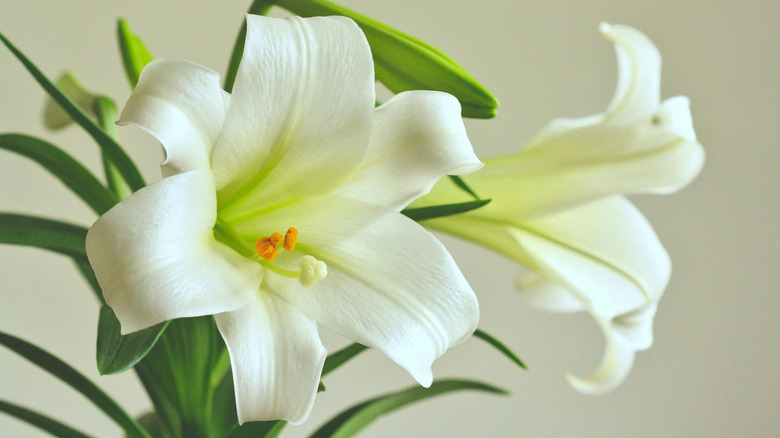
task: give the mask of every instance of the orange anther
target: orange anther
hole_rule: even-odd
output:
[[[298,231],[295,227],[289,227],[284,237],[284,241],[283,248],[288,251],[292,251],[295,247],[297,239]]]
[[[270,237],[266,237],[256,240],[255,246],[257,253],[267,261],[273,261],[275,258],[278,252],[277,246],[274,243],[273,238],[274,236]],[[277,242],[281,240],[281,235],[277,233],[274,233],[279,236]]]
[[[282,237],[280,233],[276,232],[274,232],[270,237],[271,242],[274,246],[278,246],[282,241]]]

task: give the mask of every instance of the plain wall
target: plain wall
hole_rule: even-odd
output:
[[[569,388],[562,377],[567,370],[584,376],[598,366],[604,342],[594,323],[585,315],[553,315],[526,307],[511,287],[519,267],[485,249],[442,236],[481,300],[481,327],[508,343],[531,367],[522,371],[476,338],[452,350],[435,364],[436,377],[466,377],[492,382],[513,392],[506,398],[466,392],[436,399],[393,414],[365,430],[365,437],[540,436],[614,437],[775,436],[780,430],[780,376],[778,370],[778,212],[777,208],[780,93],[780,1],[665,1],[429,0],[357,1],[340,2],[429,42],[454,57],[502,101],[496,120],[466,122],[477,153],[486,157],[516,150],[546,122],[558,116],[578,117],[603,111],[614,91],[616,73],[613,46],[598,35],[600,21],[632,25],[652,37],[663,55],[662,97],[684,94],[691,98],[695,128],[708,156],[701,176],[677,195],[633,197],[654,226],[671,255],[675,269],[656,318],[654,347],[638,355],[633,373],[619,389],[605,396],[584,396]],[[91,89],[113,97],[121,108],[129,93],[116,48],[115,21],[124,16],[157,57],[181,57],[223,72],[249,1],[178,1],[3,0],[0,4],[0,29],[51,78],[69,68]],[[36,249],[2,246],[0,250],[0,329],[44,347],[88,375],[136,415],[151,406],[132,373],[99,378],[93,362],[98,303],[67,259]],[[39,409],[101,437],[122,436],[109,420],[74,391],[0,347],[0,398]],[[5,48],[0,48],[0,132],[21,132],[50,139],[98,171],[100,159],[93,141],[75,126],[56,134],[44,131],[40,119],[45,94]],[[0,151],[0,211],[45,215],[88,226],[95,219],[89,210],[34,162]],[[366,353],[326,379],[328,391],[319,395],[309,422],[289,429],[284,436],[301,437],[343,408],[382,392],[412,385],[412,378],[378,352]],[[123,127],[122,140],[149,180],[159,179],[160,151],[148,135]],[[0,436],[37,438],[42,433],[0,413]],[[334,348],[346,342],[326,334],[326,343]]]

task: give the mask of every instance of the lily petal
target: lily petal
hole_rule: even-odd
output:
[[[688,98],[684,96],[675,96],[662,102],[659,111],[655,116],[655,122],[659,127],[675,134],[685,139],[690,142],[696,142],[697,140],[693,125],[692,116],[690,110],[690,102]]]
[[[248,207],[326,193],[339,185],[361,161],[368,145],[375,102],[373,66],[369,47],[363,34],[353,21],[342,17],[323,17],[304,19],[293,17],[283,20],[248,14],[246,43],[225,123],[224,132],[214,150],[213,163],[216,185],[220,192],[220,215],[227,217]],[[226,208],[222,204],[233,204]]]
[[[260,267],[214,239],[213,230],[216,218],[216,200],[211,174],[206,171],[193,171],[166,178],[140,190],[114,207],[98,219],[89,230],[86,239],[87,254],[107,302],[119,318],[123,334],[139,330],[170,319],[213,314],[237,309],[245,304],[259,286],[263,273]]]
[[[611,324],[615,336],[621,338],[623,344],[627,345],[635,350],[646,350],[653,344],[653,334],[652,330],[654,317],[658,306],[657,300],[626,314],[620,315],[612,319]]]
[[[585,305],[570,290],[545,277],[540,273],[532,271],[528,271],[520,274],[515,283],[521,297],[536,308],[552,312],[565,313],[571,313],[586,310]]]
[[[634,350],[622,344],[612,333],[609,322],[597,319],[600,327],[606,338],[606,344],[605,351],[600,366],[593,374],[586,378],[579,378],[570,373],[566,375],[566,379],[570,385],[579,391],[586,394],[600,394],[608,392],[614,389],[624,381],[630,372],[634,362],[635,352]]]
[[[467,182],[478,193],[490,194],[494,201],[478,210],[480,215],[497,220],[509,217],[520,220],[546,215],[611,195],[642,192],[657,193],[669,193],[686,186],[699,172],[704,162],[704,151],[699,143],[689,141],[671,132],[648,123],[644,126],[613,126],[603,124],[570,131],[557,137],[548,139],[546,143],[510,156],[485,159],[485,168],[469,177]],[[414,204],[439,204],[455,202],[464,198],[455,186],[444,180],[437,183],[430,194]]]
[[[476,328],[479,313],[476,296],[442,244],[418,224],[391,209],[362,201],[334,196],[309,201],[289,206],[263,216],[265,227],[280,228],[291,219],[299,231],[295,254],[283,254],[294,260],[307,253],[327,263],[328,273],[326,278],[308,287],[267,271],[265,280],[272,289],[311,318],[348,338],[381,351],[408,371],[424,387],[432,383],[431,363],[449,348],[466,339]],[[281,254],[276,263],[283,263],[285,258]]]
[[[221,132],[229,99],[229,95],[221,89],[219,74],[207,68],[191,62],[179,59],[158,59],[148,64],[141,73],[138,83],[125,106],[117,123],[121,125],[134,124],[150,133],[165,147],[166,158],[162,165],[163,175],[167,176],[193,170],[206,170],[210,168],[209,159],[212,147]]]
[[[264,287],[247,305],[235,311],[215,315],[215,320],[228,348],[234,380],[239,424],[249,421],[259,421],[283,419],[293,424],[300,424],[308,418],[314,402],[322,369],[327,353],[318,336],[316,324],[291,305]]]
[[[396,95],[376,110],[369,148],[363,161],[357,171],[358,176],[337,191],[343,195],[390,207],[399,211],[415,199],[429,192],[434,183],[445,175],[460,175],[478,170],[482,165],[473,150],[460,115],[461,109],[458,100],[449,94],[432,91],[410,91]]]
[[[623,25],[613,25],[604,22],[600,26],[601,35],[614,43],[617,57],[618,71],[617,84],[615,94],[606,112],[606,118],[607,122],[633,123],[648,119],[656,112],[660,101],[661,59],[659,51],[648,37],[634,28]]]
[[[646,303],[658,300],[668,281],[671,269],[669,257],[648,222],[634,206],[622,197],[610,197],[523,224],[521,233],[516,236],[520,245],[527,251],[544,274],[569,288],[588,304],[588,308],[599,317],[609,319],[641,307]]]

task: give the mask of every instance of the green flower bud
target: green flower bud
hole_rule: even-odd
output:
[[[275,0],[273,3],[295,14],[306,17],[313,16],[344,15],[355,21],[363,31],[371,47],[374,59],[376,78],[395,93],[409,90],[422,89],[443,91],[453,95],[460,101],[462,108],[462,116],[472,118],[490,118],[495,117],[498,105],[496,98],[481,84],[451,58],[439,50],[424,42],[355,12],[324,0]]]

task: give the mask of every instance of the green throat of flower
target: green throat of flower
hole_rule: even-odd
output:
[[[295,227],[289,227],[283,238],[280,233],[276,232],[267,237],[261,237],[254,243],[254,250],[246,245],[244,241],[233,228],[222,220],[217,220],[214,229],[214,237],[241,255],[258,263],[268,270],[284,277],[295,278],[304,286],[310,286],[327,277],[328,272],[326,263],[310,255],[304,255],[298,259],[299,270],[292,270],[286,269],[274,263],[280,248],[291,253],[296,248],[298,231]]]

